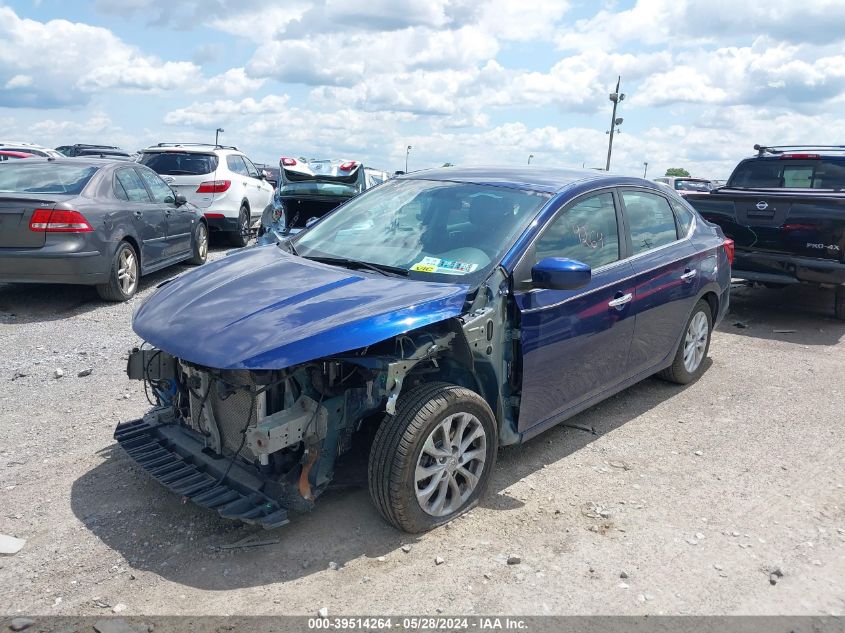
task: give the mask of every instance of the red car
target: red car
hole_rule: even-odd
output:
[[[25,152],[20,151],[6,150],[0,150],[0,162],[19,159],[28,158],[33,156],[33,154]]]

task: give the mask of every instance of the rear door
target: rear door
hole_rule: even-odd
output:
[[[621,382],[627,377],[627,357],[634,329],[631,307],[634,290],[631,265],[623,258],[625,243],[620,238],[617,205],[613,191],[608,190],[598,193],[588,194],[565,207],[548,225],[518,266],[515,299],[520,316],[523,385],[518,426],[520,433],[563,415],[567,411]],[[586,287],[574,290],[532,289],[530,285],[530,268],[544,257],[563,257],[590,264],[593,277]]]
[[[160,205],[154,204],[138,172],[131,166],[115,170],[114,183],[115,196],[124,203],[125,208],[129,212],[132,222],[141,245],[141,258],[142,266],[154,265],[165,258],[166,240],[166,217],[165,210]]]
[[[176,206],[174,193],[168,185],[156,174],[149,169],[139,168],[137,170],[147,187],[154,204],[163,210],[166,217],[166,244],[163,255],[168,258],[178,256],[191,250],[191,246],[194,214],[188,205]]]
[[[620,189],[631,255],[630,262],[636,275],[632,311],[636,324],[628,362],[632,375],[652,369],[674,353],[680,336],[695,302],[701,277],[700,256],[686,235],[690,227],[688,219],[683,224],[687,229],[679,228],[679,223],[667,198],[655,192],[633,188]]]
[[[273,194],[273,187],[265,180],[261,178],[258,170],[254,165],[247,157],[242,156],[249,177],[248,184],[248,194],[251,210],[251,214],[253,218],[259,217],[263,212],[264,208],[269,204]]]

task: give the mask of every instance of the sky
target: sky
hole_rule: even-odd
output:
[[[224,128],[221,142],[238,146],[256,162],[277,163],[281,156],[355,159],[389,171],[404,169],[407,145],[409,170],[444,165],[526,164],[550,166],[605,167],[612,105],[608,97],[621,75],[620,132],[614,139],[611,171],[623,174],[660,176],[670,167],[684,167],[694,175],[725,179],[739,159],[752,153],[753,144],[845,144],[845,0],[635,0],[611,2],[568,0],[217,0],[0,0],[0,139],[29,141],[53,147],[77,142],[115,144],[134,151],[160,141],[213,142],[216,128]]]

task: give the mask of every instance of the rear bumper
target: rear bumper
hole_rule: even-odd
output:
[[[47,248],[37,249],[20,249],[0,248],[0,282],[51,283],[94,285],[107,282],[109,277],[110,258],[97,251],[64,252]]]
[[[845,285],[845,264],[837,261],[789,255],[752,252],[744,252],[737,249],[732,271],[733,276],[742,279],[753,281],[788,284],[803,283]]]
[[[173,492],[203,507],[214,509],[225,518],[262,526],[267,529],[279,527],[289,522],[287,511],[261,491],[265,482],[229,458],[203,453],[203,444],[176,424],[166,423],[170,409],[154,409],[143,418],[119,424],[114,433],[115,439],[131,458],[149,474]]]
[[[212,213],[212,217],[205,216],[208,223],[209,230],[217,232],[239,232],[238,219],[237,217],[213,217],[214,212],[210,212],[206,211],[206,213]]]

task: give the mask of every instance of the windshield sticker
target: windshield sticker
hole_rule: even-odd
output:
[[[432,257],[424,257],[421,261],[413,265],[410,270],[420,272],[461,275],[472,273],[478,268],[478,264],[448,260]]]

